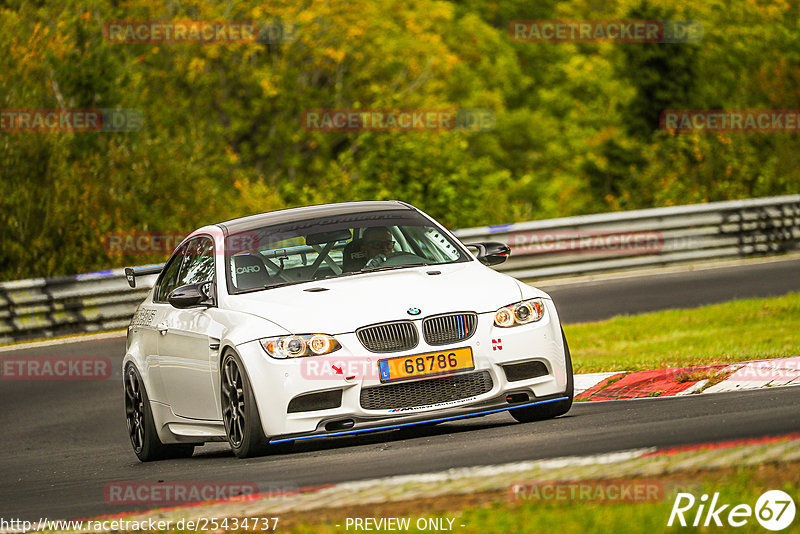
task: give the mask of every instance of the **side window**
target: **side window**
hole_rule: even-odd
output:
[[[214,273],[214,250],[212,238],[204,237],[198,237],[188,242],[184,254],[185,258],[181,267],[176,287],[190,284],[213,281]]]
[[[177,282],[180,269],[184,256],[184,248],[180,248],[170,259],[165,267],[159,280],[157,286],[155,297],[155,302],[166,302],[168,294],[178,286]]]

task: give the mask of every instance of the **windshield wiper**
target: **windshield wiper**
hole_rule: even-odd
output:
[[[270,284],[263,286],[263,289],[269,289],[287,286],[292,285],[294,285],[303,282],[301,281],[295,281],[291,282],[283,282],[274,284]]]
[[[391,266],[380,266],[369,268],[366,267],[361,269],[360,272],[365,273],[370,272],[385,271],[399,269],[409,267],[413,267],[424,266],[429,265],[425,263],[419,262],[417,263],[413,263]]]
[[[338,274],[327,275],[319,278],[314,278],[312,281],[330,280],[342,277],[349,276],[357,274],[360,274],[360,271],[343,271],[342,273]]]

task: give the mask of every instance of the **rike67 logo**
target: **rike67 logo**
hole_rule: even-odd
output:
[[[780,490],[771,490],[762,494],[757,500],[754,507],[747,504],[741,504],[723,503],[718,492],[709,499],[709,494],[703,494],[698,500],[692,493],[678,493],[668,520],[667,526],[691,526],[695,527],[726,526],[738,528],[746,525],[754,518],[763,528],[773,531],[780,531],[792,524],[796,513],[796,504],[790,495]]]

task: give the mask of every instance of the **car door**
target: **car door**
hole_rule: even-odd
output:
[[[147,393],[151,401],[163,403],[169,402],[162,378],[158,346],[161,335],[158,326],[164,324],[165,318],[171,307],[167,304],[165,295],[176,287],[183,259],[182,249],[178,249],[170,258],[155,283],[151,299],[140,307],[133,319],[131,325],[141,347],[141,351],[145,354],[145,365],[149,378],[150,388]],[[163,299],[158,297],[164,295]]]
[[[192,419],[215,420],[221,419],[219,403],[214,393],[213,372],[217,363],[218,341],[208,334],[214,329],[213,311],[206,307],[178,309],[168,304],[167,297],[172,290],[183,285],[205,282],[213,282],[215,278],[214,240],[209,236],[199,236],[187,242],[183,250],[183,261],[175,283],[164,288],[158,297],[165,309],[162,322],[156,325],[160,333],[158,347],[161,374],[169,404],[176,415]]]

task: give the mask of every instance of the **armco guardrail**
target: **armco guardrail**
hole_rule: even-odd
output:
[[[687,262],[783,253],[800,248],[800,195],[785,196],[590,215],[459,230],[454,233],[465,243],[484,241],[498,241],[508,244],[512,251],[510,260],[497,269],[525,280],[577,275]]]
[[[114,330],[126,327],[136,307],[144,298],[148,290],[155,282],[156,276],[148,276],[137,279],[137,290],[131,289],[126,281],[123,268],[87,274],[46,279],[34,279],[0,283],[0,343],[72,333]]]
[[[512,250],[511,259],[497,268],[519,278],[529,280],[612,271],[696,261],[775,254],[800,249],[800,195],[786,196],[581,216],[459,230],[454,233],[464,242],[499,241],[508,244]],[[74,276],[0,283],[0,343],[72,333],[111,330],[126,327],[134,310],[155,281],[155,276],[137,277],[137,289],[130,289],[121,269]]]

